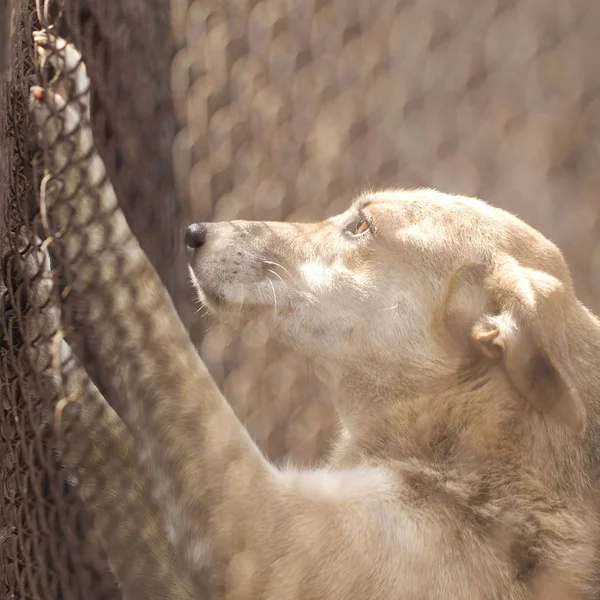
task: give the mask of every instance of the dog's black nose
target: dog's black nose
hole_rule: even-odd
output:
[[[186,246],[193,249],[200,248],[205,242],[208,228],[206,223],[196,223],[189,226],[186,230],[184,239]]]

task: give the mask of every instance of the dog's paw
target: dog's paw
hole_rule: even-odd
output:
[[[63,91],[63,95],[73,101],[77,101],[83,105],[83,114],[89,119],[89,102],[90,83],[85,64],[80,53],[74,45],[46,30],[33,32],[33,40],[36,52],[41,66],[50,65],[55,72],[55,79],[70,88]]]
[[[44,88],[40,86],[30,86],[30,106],[33,108],[38,105],[40,106],[47,105],[48,100],[51,100],[52,98]]]
[[[76,103],[67,101],[59,94],[50,89],[43,88],[39,86],[30,87],[29,108],[41,136],[46,144],[51,145],[60,140],[65,140],[82,129],[82,116]],[[77,142],[74,138],[72,141]]]
[[[64,112],[67,104],[65,100],[60,94],[56,93],[50,89],[46,89],[38,85],[30,87],[29,104],[29,108],[34,117],[36,124],[40,129],[44,129],[52,116]]]
[[[56,71],[69,73],[76,70],[82,62],[82,57],[78,50],[73,45],[62,38],[55,36],[47,30],[42,30],[33,32],[33,40],[37,55],[45,62],[47,61]]]
[[[47,47],[50,40],[50,37],[47,30],[41,30],[39,31],[34,31],[32,35],[35,45],[43,48]]]

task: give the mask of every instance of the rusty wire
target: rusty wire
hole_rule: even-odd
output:
[[[120,598],[89,517],[56,453],[57,440],[51,426],[58,397],[47,390],[43,375],[31,360],[24,325],[32,310],[30,292],[36,281],[18,256],[32,257],[49,228],[44,210],[44,195],[53,191],[42,167],[51,149],[36,149],[27,110],[28,87],[49,77],[33,64],[32,32],[47,24],[80,47],[92,81],[92,125],[96,143],[131,226],[167,286],[204,359],[236,411],[270,459],[312,463],[325,454],[335,423],[323,365],[314,365],[279,346],[256,324],[237,333],[226,326],[215,327],[197,312],[188,292],[180,241],[182,227],[189,221],[216,219],[319,219],[343,209],[357,191],[374,186],[433,186],[446,191],[480,196],[515,212],[556,242],[570,261],[579,295],[587,305],[600,310],[599,245],[600,79],[598,68],[600,5],[584,0],[550,3],[539,0],[448,0],[353,2],[345,0],[170,0],[107,2],[103,0],[12,0],[5,12],[9,38],[0,88],[0,165],[2,213],[2,410],[1,414],[0,597],[19,599]],[[110,396],[110,380],[93,365],[93,343],[77,331],[72,339],[96,383]],[[124,502],[114,509],[114,526],[137,519]]]

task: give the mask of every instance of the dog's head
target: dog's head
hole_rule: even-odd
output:
[[[418,387],[470,361],[482,361],[496,369],[500,363],[513,386],[536,408],[579,432],[585,424],[585,411],[574,384],[567,337],[568,312],[577,305],[567,267],[558,248],[514,216],[477,200],[421,190],[370,193],[360,197],[345,213],[315,224],[238,221],[192,225],[186,233],[191,275],[202,302],[218,316],[246,320],[261,314],[270,314],[277,334],[306,354],[328,361],[345,373],[366,369],[374,361],[392,371],[400,371],[407,383]]]

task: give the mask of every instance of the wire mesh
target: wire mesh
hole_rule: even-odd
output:
[[[45,171],[59,171],[51,156],[57,147],[36,144],[27,106],[30,84],[47,85],[51,76],[34,58],[33,31],[49,25],[80,49],[90,77],[92,97],[91,125],[96,146],[131,227],[167,287],[206,364],[237,413],[268,458],[310,464],[324,456],[336,423],[326,369],[280,346],[258,322],[237,331],[197,313],[188,290],[180,240],[183,225],[193,221],[241,219],[276,220],[317,220],[345,209],[354,194],[366,188],[432,186],[450,192],[479,196],[518,214],[560,245],[571,266],[580,298],[591,308],[600,309],[598,217],[600,105],[598,65],[600,5],[587,1],[499,0],[483,3],[472,0],[379,0],[371,4],[338,0],[256,1],[158,0],[74,0],[52,3],[12,0],[0,15],[7,31],[0,91],[0,165],[2,213],[3,301],[1,442],[0,581],[2,598],[117,598],[122,596],[106,563],[102,544],[137,544],[138,553],[114,568],[153,573],[151,585],[169,577],[146,558],[143,546],[165,536],[162,530],[139,532],[141,518],[135,496],[112,467],[134,459],[126,443],[118,452],[101,440],[106,427],[121,428],[115,414],[96,404],[94,386],[86,386],[86,399],[93,412],[75,416],[65,450],[51,428],[60,394],[39,356],[62,327],[80,360],[118,414],[123,401],[109,374],[101,370],[93,340],[80,325],[81,316],[69,303],[70,265],[58,254],[59,289],[50,289],[51,303],[38,303],[45,279],[40,245],[48,236],[44,199],[57,192]],[[130,286],[132,308],[140,305],[134,278]],[[47,314],[53,301],[62,305],[62,318]],[[88,440],[76,424],[86,423]]]

